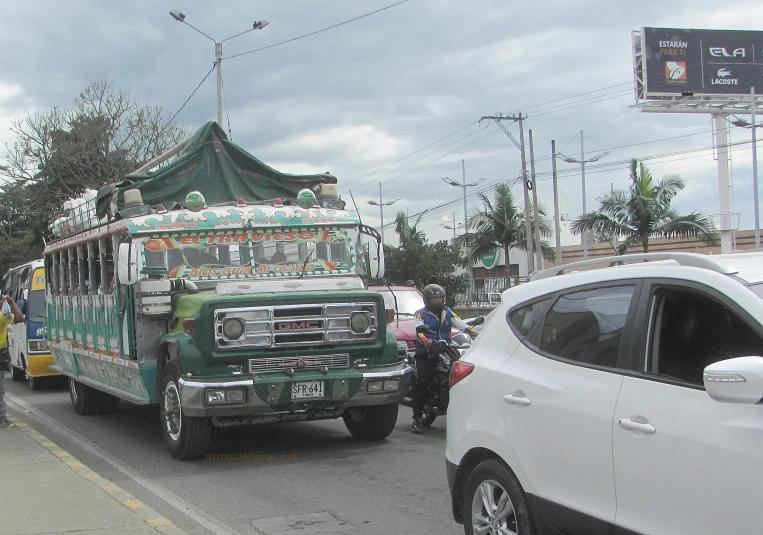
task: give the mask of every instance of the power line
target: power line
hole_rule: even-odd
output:
[[[279,46],[321,33],[359,20],[392,8],[409,1],[410,0],[402,0],[398,2],[379,9],[374,11],[340,23],[294,38],[246,52],[241,53],[226,57],[225,59],[231,59],[265,50]]]
[[[653,161],[653,165],[657,165],[701,157],[702,155],[695,155],[661,161],[654,161],[675,156],[685,155],[700,152],[713,151],[716,147],[701,147],[642,157],[638,158],[639,161]],[[593,165],[587,171],[591,174],[595,174],[614,171],[618,169],[628,169],[633,159],[629,159]],[[510,177],[516,176],[508,185],[512,186],[519,185],[523,179],[518,175],[520,171],[503,176],[487,184],[482,188],[469,194],[468,199],[472,200],[482,194],[490,191],[496,184],[505,180]],[[455,198],[410,215],[410,219],[426,213],[425,220],[448,209],[453,205],[463,201],[459,198]],[[751,145],[751,141],[732,142],[726,145],[730,153],[749,149],[745,145]],[[558,171],[557,177],[578,177],[579,169],[571,168]],[[551,180],[551,172],[536,173],[536,180]]]
[[[467,147],[498,132],[498,128],[494,130],[489,132],[483,136],[471,142],[461,146],[430,161],[418,167],[409,170],[402,174],[384,181],[385,185],[402,177],[412,172],[423,168],[443,158]],[[402,167],[403,168],[413,164],[444,149],[477,133],[477,131],[442,148],[432,152]],[[370,186],[357,192],[359,194],[369,190]],[[391,171],[384,176],[386,176],[395,171]],[[395,170],[396,171],[401,170],[402,168]]]
[[[384,166],[344,184],[343,187],[346,187],[374,174],[385,169],[390,166],[400,162],[446,139],[465,130],[470,127],[479,123],[476,121],[450,134],[441,138],[418,150]],[[470,136],[465,136],[463,139]]]
[[[214,64],[210,70],[204,77],[195,89],[169,121],[170,124],[183,109],[195,94],[204,82],[208,77],[216,68],[216,64]]]

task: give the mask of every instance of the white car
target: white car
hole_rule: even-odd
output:
[[[536,273],[533,281],[505,291],[501,303],[463,358],[453,364],[447,424],[446,462],[455,520],[464,524],[465,533],[515,534],[649,534],[653,535],[750,534],[763,532],[763,252],[712,256],[674,253],[631,255],[597,262],[639,261],[635,264],[565,273],[592,264],[592,260]]]

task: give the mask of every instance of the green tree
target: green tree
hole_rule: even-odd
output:
[[[395,229],[400,241],[399,247],[385,245],[386,278],[392,283],[403,284],[412,279],[418,288],[423,289],[427,284],[434,283],[440,284],[445,288],[449,305],[453,305],[456,295],[466,291],[470,282],[467,274],[454,275],[456,267],[462,265],[463,260],[458,249],[446,241],[442,241],[432,244],[428,243],[425,234],[417,228],[422,216],[419,216],[412,226],[404,212],[398,212]]]
[[[484,193],[479,194],[483,205],[482,209],[477,209],[467,218],[467,228],[471,231],[457,238],[456,245],[469,251],[465,262],[472,267],[484,256],[502,249],[505,256],[507,281],[510,287],[509,269],[510,263],[510,248],[526,249],[526,237],[524,208],[517,206],[509,184],[498,184],[494,189],[493,201]],[[546,210],[539,204],[538,209],[540,234],[542,238],[550,236],[551,232],[549,224],[546,219]],[[541,250],[545,258],[554,258],[554,252],[549,243],[541,239]],[[537,247],[533,236],[533,248]],[[535,225],[531,216],[531,225]]]
[[[573,233],[591,232],[599,236],[608,236],[612,240],[624,240],[617,248],[617,254],[624,254],[629,248],[640,246],[646,254],[649,250],[649,242],[652,237],[667,238],[699,238],[709,244],[716,244],[715,229],[711,219],[700,213],[693,212],[687,215],[680,215],[671,206],[672,201],[679,192],[684,189],[684,182],[679,175],[666,175],[657,184],[648,169],[635,159],[631,161],[630,176],[632,183],[628,190],[616,190],[601,197],[599,210],[585,214],[573,222],[571,229]]]
[[[71,109],[57,107],[13,120],[11,130],[16,138],[12,146],[7,146],[7,167],[0,173],[6,180],[0,200],[0,225],[13,213],[13,234],[10,238],[20,238],[17,232],[32,231],[31,244],[37,256],[41,253],[49,222],[62,213],[63,200],[81,195],[86,188],[96,189],[120,179],[146,162],[174,146],[187,135],[184,129],[172,123],[159,107],[145,106],[125,92],[114,89],[110,83],[102,81],[91,84],[79,95]]]

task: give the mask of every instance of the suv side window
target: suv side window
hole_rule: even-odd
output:
[[[541,335],[539,349],[554,356],[581,363],[610,367],[616,367],[623,333],[635,288],[634,284],[625,286],[612,286],[581,291],[562,295],[556,302],[546,316]]]
[[[527,338],[532,329],[536,325],[552,299],[549,298],[511,311],[508,315],[508,319],[521,338]]]
[[[652,339],[650,343],[650,356],[648,371],[653,374],[666,376],[699,386],[703,386],[703,370],[708,365],[721,360],[743,356],[763,356],[763,339],[735,313],[721,302],[701,292],[676,288],[660,288],[655,293],[652,302]]]

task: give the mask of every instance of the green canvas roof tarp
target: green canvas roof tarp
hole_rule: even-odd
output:
[[[189,140],[177,159],[169,165],[150,172],[129,174],[122,181],[102,188],[98,191],[97,206],[99,217],[105,216],[116,194],[117,209],[122,209],[124,191],[131,189],[140,189],[145,204],[152,206],[162,203],[170,210],[174,203],[183,203],[187,194],[192,191],[198,191],[203,194],[209,206],[233,202],[240,198],[249,203],[267,201],[275,198],[294,199],[302,188],[312,188],[320,184],[336,184],[337,178],[328,173],[307,175],[297,175],[282,173],[268,166],[228,139],[225,133],[216,122],[209,122],[200,128]]]

